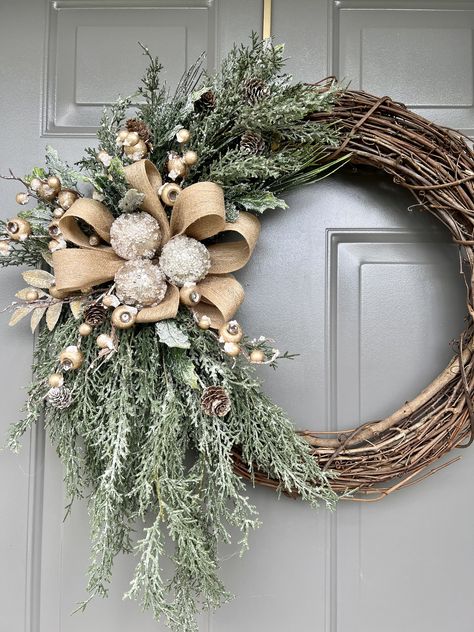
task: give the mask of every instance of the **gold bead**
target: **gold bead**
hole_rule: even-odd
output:
[[[89,244],[92,246],[98,246],[101,242],[100,238],[97,234],[93,233],[89,238]]]
[[[101,334],[97,337],[96,342],[97,346],[102,349],[113,349],[113,343],[112,339],[109,335],[105,334]]]
[[[48,229],[49,235],[53,238],[57,238],[61,233],[60,227],[59,226],[59,222],[55,220],[54,220],[48,225]]]
[[[65,350],[61,352],[59,359],[61,364],[64,370],[75,370],[81,367],[83,363],[84,359],[83,353],[79,350],[77,346],[68,346]]]
[[[181,287],[179,292],[180,296],[180,302],[185,305],[189,307],[195,306],[199,303],[201,299],[201,295],[196,289],[195,283],[193,285]]]
[[[16,194],[16,202],[20,205],[25,205],[28,203],[29,199],[29,197],[27,193],[23,192],[20,192]]]
[[[18,241],[23,241],[30,235],[32,231],[31,224],[27,220],[17,217],[15,217],[7,222],[6,229],[11,239]]]
[[[52,176],[47,179],[47,185],[53,190],[57,192],[59,192],[61,188],[61,183],[60,179],[56,176]]]
[[[64,214],[65,210],[60,207],[56,207],[53,212],[53,217],[55,217],[57,219],[61,218]]]
[[[224,347],[224,351],[227,355],[231,357],[235,357],[239,355],[241,350],[240,346],[236,343],[232,342],[225,342]]]
[[[176,139],[179,144],[185,144],[189,142],[191,135],[188,129],[183,128],[178,131],[176,135]]]
[[[26,301],[31,302],[33,302],[39,299],[39,293],[38,291],[34,289],[30,289],[26,294]]]
[[[33,178],[30,183],[30,189],[35,192],[38,191],[39,187],[41,186],[42,182],[39,178]]]
[[[125,144],[129,146],[135,146],[140,141],[140,137],[138,133],[134,131],[130,131],[127,135],[125,139]]]
[[[124,145],[124,151],[125,155],[132,159],[133,161],[137,161],[143,159],[148,153],[148,148],[146,144],[143,140],[139,140],[136,144],[132,145]]]
[[[188,168],[182,157],[175,153],[170,153],[167,163],[168,176],[173,180],[175,180],[178,178],[183,178],[187,175]]]
[[[136,316],[137,310],[126,305],[123,305],[116,307],[112,313],[111,319],[114,326],[120,329],[127,329],[133,327],[136,321]]]
[[[81,323],[78,330],[80,335],[85,337],[90,335],[92,331],[92,326],[87,323]]]
[[[49,376],[48,380],[49,386],[53,388],[57,388],[63,385],[64,381],[63,375],[59,373],[54,373]]]
[[[201,316],[197,323],[199,328],[203,330],[207,330],[210,328],[211,324],[211,320],[208,316],[204,315],[202,316]]]
[[[183,158],[184,162],[189,166],[192,166],[196,164],[198,160],[198,156],[196,152],[192,150],[189,150],[184,153]]]
[[[76,192],[68,189],[64,189],[59,192],[58,197],[58,201],[63,210],[68,210],[76,200],[78,196]]]
[[[123,144],[129,133],[128,129],[123,129],[119,131],[116,140],[117,140],[117,144]]]
[[[55,198],[57,194],[56,190],[51,188],[46,182],[42,182],[40,186],[37,191],[37,195],[43,200],[47,202],[51,202]]]
[[[264,362],[266,359],[265,353],[262,350],[258,349],[254,349],[250,354],[250,362],[259,364]]]
[[[112,295],[107,295],[103,297],[102,302],[103,306],[108,308],[113,307],[117,307],[119,304],[119,300],[115,295],[111,294]]]
[[[225,323],[219,330],[220,339],[221,337],[224,342],[231,342],[236,343],[240,342],[243,336],[243,331],[239,324],[234,320]]]
[[[161,187],[160,191],[160,195],[162,200],[165,205],[169,206],[173,206],[176,202],[177,198],[181,191],[181,189],[178,184],[174,183],[166,183]]]

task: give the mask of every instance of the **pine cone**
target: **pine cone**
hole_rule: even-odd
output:
[[[72,393],[67,387],[63,386],[54,387],[49,390],[46,398],[49,405],[57,409],[62,410],[68,408],[71,404],[73,400]]]
[[[147,125],[142,121],[136,118],[131,118],[126,121],[126,126],[129,132],[133,131],[136,132],[145,143],[150,144],[150,131]]]
[[[206,113],[211,111],[215,108],[216,102],[216,98],[215,93],[210,90],[203,93],[194,103],[194,108],[197,113]]]
[[[223,417],[228,414],[231,408],[231,402],[228,394],[225,389],[219,386],[210,386],[205,389],[202,394],[201,403],[202,410],[209,416],[216,416]]]
[[[94,303],[85,309],[84,314],[84,319],[87,324],[91,326],[95,326],[99,325],[104,322],[106,318],[107,312],[106,308],[101,305],[102,304]]]
[[[265,142],[261,135],[257,132],[247,131],[241,136],[240,143],[239,147],[241,152],[248,154],[258,155],[263,153],[265,149]]]
[[[268,87],[262,79],[252,78],[245,81],[243,85],[243,93],[245,101],[250,105],[255,105],[259,102],[265,98],[269,96],[269,91]]]

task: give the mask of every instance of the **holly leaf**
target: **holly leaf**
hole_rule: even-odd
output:
[[[60,317],[63,305],[63,302],[58,302],[48,307],[46,314],[46,323],[49,331],[53,331]]]
[[[43,289],[46,288],[50,288],[54,283],[54,276],[48,272],[41,270],[32,270],[21,273],[25,282],[34,287]]]
[[[272,192],[264,191],[257,191],[243,196],[238,201],[246,210],[261,213],[268,209],[274,209],[279,208],[286,209],[288,206],[285,201],[276,197]]]
[[[21,320],[30,313],[30,312],[32,308],[28,306],[23,306],[16,309],[15,310],[12,315],[9,321],[9,326],[15,326]]]
[[[190,348],[190,342],[188,337],[176,324],[173,320],[170,319],[166,320],[160,321],[155,324],[155,329],[160,341],[161,342],[171,348],[177,348],[186,349]]]
[[[32,333],[34,333],[38,326],[47,309],[47,307],[39,307],[34,309],[31,316],[31,320],[30,324]]]

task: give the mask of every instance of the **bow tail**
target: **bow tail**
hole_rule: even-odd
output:
[[[113,279],[119,268],[123,265],[124,261],[109,249],[100,250],[100,249],[88,250],[80,248],[68,248],[54,252],[52,258],[55,277],[55,286],[57,290],[72,292],[100,285]]]
[[[208,275],[204,280],[197,284],[196,289],[201,295],[202,299],[194,310],[198,317],[207,316],[211,319],[211,327],[217,329],[234,316],[244,299],[244,290],[238,281],[231,275],[226,274],[224,275]]]

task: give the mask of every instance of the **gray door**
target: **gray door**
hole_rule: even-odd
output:
[[[248,296],[240,317],[248,332],[273,336],[280,347],[301,354],[293,363],[282,363],[278,373],[261,372],[267,391],[289,411],[298,428],[343,429],[390,412],[424,386],[451,356],[450,342],[463,325],[464,301],[457,256],[443,231],[427,215],[409,207],[413,201],[387,179],[348,169],[344,174],[287,196],[291,210],[267,214],[255,257],[241,276]],[[252,538],[252,550],[240,561],[231,550],[222,550],[224,580],[238,597],[218,613],[201,619],[202,632],[381,632],[467,632],[472,630],[473,606],[474,503],[471,496],[474,451],[463,453],[463,460],[417,486],[375,504],[343,503],[335,515],[312,511],[298,502],[276,498],[265,489],[249,490],[265,524]],[[244,41],[252,29],[261,30],[261,0],[140,0],[0,0],[1,116],[0,169],[4,173],[9,165],[19,174],[41,161],[44,144],[51,143],[70,161],[78,158],[92,131],[102,104],[133,89],[144,64],[135,42],[141,40],[163,57],[171,84],[200,50],[207,49],[211,66],[236,41]],[[400,98],[421,114],[474,135],[473,54],[474,3],[431,0],[273,0],[273,33],[287,43],[290,71],[309,82],[334,73],[361,89]],[[121,601],[134,560],[119,559],[109,600],[93,603],[83,615],[69,615],[83,597],[88,555],[86,507],[76,506],[70,519],[63,525],[64,501],[59,463],[39,426],[26,441],[21,455],[0,454],[0,630],[7,632],[101,632],[162,630],[133,603]],[[26,325],[9,331],[3,318],[1,332],[2,433],[18,417],[30,371],[32,342]],[[6,306],[20,283],[17,269],[1,273],[1,304]],[[2,217],[12,215],[13,188],[0,181]]]

